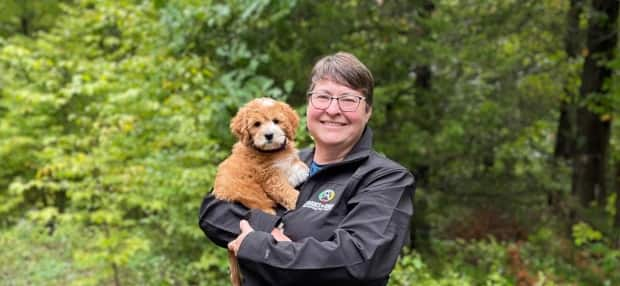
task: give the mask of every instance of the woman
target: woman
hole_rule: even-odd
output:
[[[240,205],[216,200],[211,195],[205,198],[200,210],[199,224],[207,236],[218,245],[234,250],[238,258],[245,285],[386,285],[401,249],[408,239],[409,223],[413,211],[412,200],[415,179],[407,169],[372,150],[372,131],[367,125],[372,113],[373,78],[369,70],[353,55],[342,52],[322,58],[314,66],[308,95],[307,126],[316,146],[300,151],[300,157],[310,166],[311,174],[307,181],[298,187],[300,193],[296,209],[291,211],[279,210],[276,217],[254,209],[249,210]],[[276,226],[284,224],[284,231]]]

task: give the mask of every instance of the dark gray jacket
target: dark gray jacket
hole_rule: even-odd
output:
[[[264,285],[386,285],[401,249],[409,237],[409,224],[413,211],[414,177],[406,168],[372,151],[372,131],[367,127],[360,140],[343,161],[325,166],[299,187],[300,193],[296,209],[291,211],[278,210],[278,216],[273,216],[257,210],[249,210],[241,205],[220,201],[209,195],[205,198],[200,209],[199,222],[201,228],[208,237],[218,245],[224,247],[239,234],[239,219],[247,218],[255,231],[246,236],[239,250],[238,257],[245,286]],[[285,234],[291,238],[293,242],[276,242],[269,233],[280,221],[284,223]],[[313,149],[304,149],[299,155],[309,165],[313,157]]]

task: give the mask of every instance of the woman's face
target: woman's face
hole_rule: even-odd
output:
[[[332,99],[327,109],[322,110],[314,107],[309,100],[307,110],[307,123],[308,129],[316,144],[316,148],[327,148],[336,147],[340,149],[350,148],[358,141],[371,115],[372,111],[371,107],[367,106],[366,100],[361,100],[356,110],[343,112],[339,106],[337,100]],[[364,96],[361,92],[329,80],[321,80],[316,82],[312,94],[325,94],[334,97],[340,97],[345,95]]]

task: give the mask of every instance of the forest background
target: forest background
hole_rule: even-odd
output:
[[[373,72],[377,85],[371,125],[376,132],[376,149],[410,168],[418,179],[411,241],[392,274],[390,285],[620,285],[620,128],[617,121],[620,93],[617,50],[618,0],[437,0],[346,0],[342,1],[262,0],[156,0],[152,1],[108,0],[4,0],[0,2],[0,253],[0,281],[5,285],[227,285],[226,251],[211,244],[198,227],[198,207],[212,185],[216,166],[228,154],[233,140],[227,124],[238,108],[253,97],[266,96],[289,101],[303,115],[306,102],[305,93],[311,65],[322,55],[344,50],[357,55]],[[311,142],[304,128],[300,128],[299,147]]]

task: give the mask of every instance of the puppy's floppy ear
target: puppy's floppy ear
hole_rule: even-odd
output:
[[[247,108],[245,107],[241,107],[231,121],[230,125],[230,129],[235,137],[239,140],[243,140],[244,139],[246,126]]]
[[[287,120],[291,126],[290,131],[289,129],[291,139],[295,139],[296,130],[299,124],[299,117],[295,111],[292,107],[285,103],[281,102],[281,109],[283,112]]]

